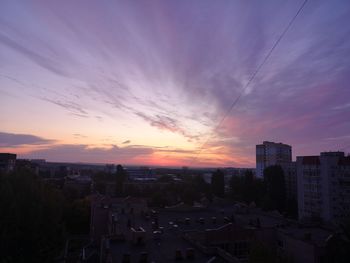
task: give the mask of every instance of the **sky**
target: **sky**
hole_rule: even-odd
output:
[[[280,1],[196,0],[162,1],[114,1],[110,0],[92,1],[30,1],[1,0],[0,5],[0,152],[17,153],[19,158],[43,158],[49,161],[134,164],[170,166],[212,166],[255,167],[255,145],[267,140],[286,143],[292,146],[293,156],[316,155],[323,151],[350,150],[350,1],[309,0],[250,84],[246,85],[305,0]],[[231,111],[229,106],[240,97]]]

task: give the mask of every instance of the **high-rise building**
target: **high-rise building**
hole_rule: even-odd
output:
[[[280,165],[289,164],[292,160],[292,147],[289,145],[281,143],[277,143],[266,141],[262,142],[264,143],[256,146],[256,177],[263,177],[263,172],[266,167],[274,165]]]
[[[324,152],[317,156],[303,156],[297,157],[297,174],[298,196],[298,209],[299,219],[312,218],[318,218],[327,221],[336,221],[350,215],[350,156],[345,157],[344,152]]]

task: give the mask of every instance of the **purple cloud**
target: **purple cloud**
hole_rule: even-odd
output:
[[[134,158],[151,155],[154,150],[148,147],[136,146],[119,147],[115,145],[105,148],[99,147],[95,147],[83,144],[76,144],[78,145],[70,144],[64,145],[60,145],[55,145],[45,149],[41,149],[33,151],[27,154],[21,155],[21,157],[32,158],[42,158],[47,159],[51,161],[61,161],[70,162],[77,161],[95,163],[118,162],[132,162]]]
[[[44,145],[51,144],[55,142],[54,140],[45,139],[40,137],[28,134],[16,134],[12,133],[0,132],[0,147],[17,147],[25,145]]]

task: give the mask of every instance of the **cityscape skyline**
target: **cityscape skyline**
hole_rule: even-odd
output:
[[[174,166],[224,166],[255,167],[255,145],[265,140],[285,143],[293,146],[293,161],[296,156],[315,155],[325,151],[350,151],[350,93],[349,88],[350,64],[348,60],[350,53],[349,28],[343,25],[347,24],[350,16],[350,2],[309,1],[250,85],[245,89],[246,84],[304,1],[235,2],[231,1],[214,2],[206,1],[174,2],[169,1],[153,2],[87,2],[61,3],[34,1],[23,3],[4,0],[1,4],[0,16],[0,151],[17,153],[20,158],[43,158],[49,161],[132,164]],[[215,129],[236,98],[241,98],[219,128]]]

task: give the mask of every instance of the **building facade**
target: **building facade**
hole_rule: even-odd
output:
[[[350,215],[350,156],[345,156],[343,152],[324,152],[317,156],[305,156],[297,157],[297,173],[298,195],[298,209],[299,219],[316,218],[328,222],[335,222]]]
[[[292,200],[297,200],[297,181],[296,166],[296,162],[289,162],[291,163],[286,163],[282,165],[281,166],[283,170],[284,174],[286,191],[286,195],[287,199]]]
[[[292,162],[292,147],[289,145],[281,143],[277,143],[266,141],[262,142],[264,143],[256,146],[256,177],[263,177],[263,172],[266,167],[274,165],[283,165]]]

